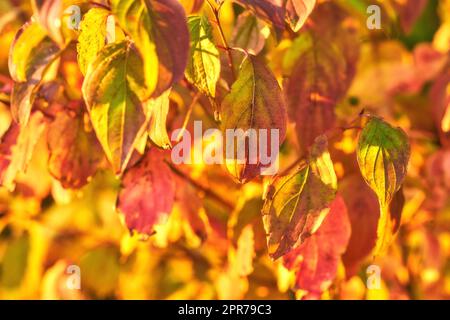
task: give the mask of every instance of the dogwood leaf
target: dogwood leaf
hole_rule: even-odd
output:
[[[220,65],[219,52],[213,41],[213,39],[210,25],[207,17],[203,16],[190,16],[188,19],[188,24],[190,35],[190,50],[189,59],[185,73],[187,80],[196,86],[200,91],[206,95],[214,98],[216,91],[216,84],[220,75]]]
[[[341,196],[338,195],[330,205],[330,211],[315,234],[310,237],[298,248],[292,251],[283,257],[283,262],[288,269],[295,270],[295,289],[300,289],[306,291],[306,295],[302,298],[312,299],[316,299],[320,298],[322,292],[330,286],[336,275],[340,258],[345,251],[351,234],[351,229],[348,217],[347,209]]]
[[[122,27],[132,38],[135,42],[144,62],[144,72],[147,85],[149,89],[155,97],[161,94],[183,77],[188,58],[189,46],[189,34],[184,10],[180,3],[176,0],[111,0],[112,7],[112,11],[117,17],[119,23]]]
[[[81,72],[85,75],[89,63],[94,61],[99,51],[105,46],[107,34],[106,25],[109,13],[106,9],[94,7],[85,14],[80,24],[80,31],[77,44],[78,62]]]
[[[158,146],[162,148],[167,149],[171,147],[171,143],[167,133],[166,122],[169,109],[169,105],[170,101],[169,97],[170,93],[169,89],[158,97],[150,99],[145,105],[145,111],[148,121],[148,134],[152,142]]]
[[[241,130],[248,133],[250,129],[256,130],[254,143],[262,139],[260,134],[259,129],[265,129],[267,133],[267,154],[277,154],[279,150],[271,150],[271,134],[274,129],[278,130],[279,138],[279,146],[284,141],[286,129],[286,111],[284,99],[280,86],[272,73],[257,57],[249,55],[242,64],[238,78],[232,86],[231,91],[224,99],[222,103],[222,129],[227,136],[227,130]],[[227,149],[232,151],[226,157],[226,165],[229,172],[241,183],[248,181],[259,175],[263,166],[259,155],[253,158],[249,151],[249,145],[252,139],[226,139]],[[244,151],[245,155],[240,158],[238,151]],[[235,145],[235,140],[238,140]]]
[[[62,186],[66,188],[79,188],[86,184],[92,175],[93,176],[103,158],[101,147],[94,133],[86,131],[82,113],[73,117],[64,112],[60,112],[54,121],[50,124],[48,132],[48,145],[50,153],[49,163],[48,164],[50,173],[61,182]]]
[[[51,40],[44,29],[38,24],[34,22],[28,22],[17,33],[10,49],[8,65],[11,77],[15,82],[11,99],[11,112],[15,121],[23,125],[27,124],[35,97],[37,91],[47,68],[57,57],[60,50],[57,44]]]
[[[131,44],[127,40],[105,46],[99,53],[94,62],[88,67],[82,90],[89,113],[93,127],[108,159],[111,163],[115,172],[122,172],[126,166],[134,149],[135,143],[145,130],[145,116],[142,102],[148,94],[142,72],[142,60]]]
[[[301,244],[317,230],[328,213],[330,202],[335,198],[337,187],[337,180],[331,159],[327,149],[327,139],[320,135],[312,149],[307,165],[287,176],[277,177],[269,187],[262,212],[264,225],[266,232],[269,255],[274,259],[279,258]]]
[[[394,197],[395,193],[400,189],[406,175],[410,152],[410,146],[408,138],[403,130],[399,128],[395,128],[386,122],[376,117],[371,117],[361,132],[358,143],[357,152],[357,157],[359,168],[364,179],[369,186],[377,195],[380,206],[380,216],[377,229],[377,242],[375,250],[375,254],[381,253],[385,252],[391,240],[395,224],[393,218],[390,213],[389,206]]]
[[[172,208],[175,194],[174,182],[170,168],[164,161],[164,153],[156,149],[151,149],[136,165],[125,172],[122,182],[122,188],[119,193],[117,203],[117,207],[120,212],[124,213],[127,226],[130,230],[135,230],[140,233],[149,234],[153,233],[153,226],[157,223],[165,221]]]

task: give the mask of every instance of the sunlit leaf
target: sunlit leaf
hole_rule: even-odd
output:
[[[311,13],[316,3],[316,0],[287,0],[285,5],[286,7],[286,20],[289,24],[292,30],[296,32],[302,27],[308,17]]]
[[[175,192],[174,183],[170,169],[164,161],[164,153],[156,149],[151,149],[140,162],[125,172],[122,183],[122,188],[119,193],[117,203],[117,207],[120,212],[124,213],[127,226],[130,230],[135,230],[140,233],[147,234],[152,234],[154,231],[153,226],[158,223],[165,221],[172,208]]]
[[[275,129],[278,130],[279,146],[284,141],[286,129],[286,111],[285,104],[281,89],[273,74],[259,59],[250,55],[244,60],[237,80],[233,85],[230,92],[224,99],[222,103],[222,131],[226,134],[228,129],[234,130],[240,129],[247,133],[249,129],[257,130],[255,133],[258,141],[262,138],[259,129],[266,129],[266,141],[267,154],[277,155],[279,150],[272,150],[272,144],[271,135]],[[248,149],[251,141],[246,145],[246,139],[226,139],[227,149],[233,151],[233,154],[227,155],[226,161],[227,169],[239,182],[243,183],[252,179],[261,173],[261,169],[266,165],[261,163],[260,154],[253,159]],[[239,158],[239,150],[245,151],[244,157]],[[235,140],[238,140],[235,145]]]
[[[256,55],[264,48],[265,42],[270,33],[270,29],[266,25],[256,18],[256,16],[248,12],[243,12],[238,18],[235,29],[233,34],[232,41],[233,46],[244,49],[248,52],[252,54]]]
[[[152,93],[155,89],[154,96],[158,96],[171,87],[172,85],[183,77],[188,58],[189,46],[189,35],[184,10],[180,3],[176,0],[112,0],[112,11],[117,16],[119,24],[130,34],[143,58],[144,64],[144,72],[147,85]]]
[[[162,148],[167,149],[171,147],[171,143],[167,133],[166,122],[167,117],[169,109],[169,101],[170,90],[168,90],[159,96],[159,97],[151,99],[145,104],[145,111],[148,121],[148,134],[152,142],[158,146]]]
[[[124,41],[111,44],[102,49],[93,63],[89,65],[83,85],[82,91],[90,116],[93,127],[108,159],[116,172],[121,172],[126,166],[131,156],[136,141],[145,130],[145,118],[142,101],[148,94],[142,72],[142,60],[129,42]]]
[[[107,33],[106,30],[106,24],[109,13],[106,9],[94,7],[85,14],[80,24],[80,31],[77,44],[78,62],[81,72],[85,75],[89,63],[94,61],[99,51],[105,46]]]
[[[285,1],[273,0],[238,0],[238,2],[247,7],[251,8],[259,17],[271,22],[277,29],[284,29],[285,20],[294,32],[298,31],[302,26],[313,9],[316,1],[314,0],[289,0]]]
[[[190,16],[188,20],[188,24],[190,35],[190,51],[188,64],[185,73],[187,80],[193,84],[203,93],[214,98],[216,93],[216,84],[220,75],[220,65],[219,52],[213,41],[211,29],[207,16]]]
[[[58,43],[62,44],[64,40],[61,31],[63,9],[64,1],[62,0],[32,0],[33,7],[36,12],[36,15],[39,22],[47,31],[50,36]]]
[[[307,165],[289,175],[277,178],[269,187],[262,212],[264,225],[266,231],[269,254],[273,259],[277,259],[300,245],[317,230],[328,213],[330,202],[335,198],[337,187],[337,180],[331,159],[327,149],[327,140],[324,136],[320,136],[313,147]]]
[[[43,28],[38,24],[34,22],[29,22],[22,27],[17,33],[13,43],[10,49],[9,60],[9,70],[12,78],[15,82],[11,100],[11,111],[14,119],[21,124],[26,125],[28,121],[37,90],[47,69],[51,62],[55,60],[59,52],[59,48],[48,36]]]
[[[385,252],[391,241],[395,222],[389,211],[389,205],[393,199],[395,194],[400,188],[405,178],[410,154],[410,146],[408,138],[402,129],[393,127],[384,121],[375,117],[371,117],[360,134],[357,151],[357,157],[362,176],[377,196],[380,204],[380,216],[377,229],[377,242],[375,250],[375,254],[381,253]]]

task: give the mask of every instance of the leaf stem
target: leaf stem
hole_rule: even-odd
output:
[[[181,129],[179,132],[179,133],[176,138],[176,142],[178,143],[181,139],[185,131],[191,115],[193,110],[194,105],[196,104],[201,95],[201,93],[199,92],[197,92],[192,99],[192,100],[188,107],[184,121]]]
[[[205,194],[205,196],[209,197],[215,200],[220,203],[228,209],[231,210],[235,209],[234,208],[234,204],[221,196],[210,188],[204,186],[195,180],[186,173],[184,172],[168,161],[167,160],[165,161],[174,174],[175,174],[186,181],[190,184],[197,189],[201,191]]]
[[[215,20],[221,39],[223,46],[227,53],[229,67],[230,67],[232,75],[234,81],[236,80],[236,76],[232,57],[231,50],[226,40],[222,26],[219,19],[220,9],[223,3],[222,1],[216,9],[210,1],[211,0],[207,0],[207,2],[215,18]]]

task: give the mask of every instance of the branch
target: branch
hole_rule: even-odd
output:
[[[219,17],[220,9],[223,3],[223,2],[216,8],[211,4],[210,0],[206,0],[215,18],[215,22],[218,28],[218,29],[221,39],[223,45],[222,48],[226,50],[228,59],[228,63],[231,70],[232,76],[234,82],[236,80],[236,76],[230,47],[229,47],[224,34],[223,29],[221,25]]]
[[[165,161],[169,167],[172,171],[174,173],[178,176],[186,181],[194,187],[199,190],[203,192],[206,196],[211,198],[222,204],[224,206],[230,210],[234,210],[234,204],[229,201],[221,196],[210,188],[204,186],[184,172],[168,161]]]

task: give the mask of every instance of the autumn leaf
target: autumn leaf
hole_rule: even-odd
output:
[[[48,164],[50,173],[66,188],[79,188],[86,184],[95,173],[99,165],[103,158],[101,147],[94,133],[86,131],[82,113],[73,117],[64,112],[60,112],[49,126],[48,135],[48,145],[50,153],[49,164]]]
[[[57,44],[50,39],[43,28],[38,24],[34,22],[29,22],[22,27],[17,33],[10,49],[8,65],[11,77],[15,82],[11,99],[11,112],[15,121],[23,125],[27,124],[37,91],[48,66],[56,59],[60,50]]]
[[[30,120],[26,126],[21,126],[13,122],[8,130],[1,139],[0,148],[0,184],[4,186],[10,191],[14,190],[16,175],[20,172],[24,172],[32,156],[34,148],[47,125],[45,118],[40,112],[36,112],[31,115]]]
[[[115,172],[123,172],[131,156],[136,142],[145,130],[145,116],[142,102],[148,94],[142,72],[142,61],[130,42],[123,41],[105,46],[99,53],[94,62],[89,65],[83,85],[82,90],[93,127],[107,157],[111,163]]]
[[[334,126],[335,122],[335,106],[343,96],[347,88],[346,84],[349,80],[346,71],[346,62],[341,52],[335,46],[311,33],[305,33],[295,40],[292,49],[298,55],[297,62],[293,68],[292,73],[287,82],[286,89],[286,93],[289,113],[291,120],[295,122],[297,134],[301,151],[305,152],[309,146],[311,146],[315,138]]]
[[[359,174],[354,174],[343,179],[339,186],[339,191],[345,202],[348,212],[352,228],[352,232],[347,249],[343,257],[343,262],[346,268],[346,274],[348,278],[357,273],[358,269],[362,260],[370,254],[375,246],[377,236],[376,233],[379,216],[379,205],[376,197]]]
[[[159,97],[151,99],[145,104],[144,108],[146,115],[148,123],[148,134],[152,142],[163,149],[167,149],[171,147],[171,143],[167,133],[166,122],[167,117],[169,109],[170,99],[169,101],[170,90],[168,90],[159,96]]]
[[[390,213],[389,206],[396,193],[400,188],[405,178],[410,154],[410,145],[407,137],[402,129],[393,127],[381,119],[371,116],[362,131],[359,138],[357,150],[357,158],[359,167],[362,175],[368,185],[377,195],[380,206],[380,215],[377,230],[377,241],[375,250],[375,254],[379,254],[385,252],[391,241],[396,223]]]
[[[117,209],[124,214],[127,227],[131,230],[135,230],[140,233],[147,234],[153,234],[153,225],[165,221],[172,208],[175,194],[175,188],[172,174],[169,167],[164,161],[164,153],[156,149],[151,149],[140,162],[126,171],[122,180],[122,187],[119,193],[117,201]]]
[[[336,275],[340,258],[345,251],[350,238],[351,230],[347,209],[341,196],[338,195],[331,203],[329,213],[315,234],[310,237],[299,247],[285,255],[283,258],[284,265],[291,270],[295,270],[295,288],[308,292],[304,298],[310,299],[312,298],[316,299],[320,298],[321,293],[329,288]]]
[[[327,149],[327,140],[325,136],[320,136],[313,147],[306,166],[300,168],[292,174],[282,177],[277,177],[269,187],[262,212],[264,225],[266,232],[269,255],[275,260],[299,246],[309,237],[317,231],[329,211],[329,205],[336,195],[337,185],[337,180],[331,159]]]
[[[292,30],[296,33],[302,27],[308,17],[311,13],[316,3],[316,0],[287,0],[285,5],[286,7],[286,20],[289,24]]]
[[[155,98],[171,87],[172,85],[183,77],[188,58],[189,46],[189,36],[184,9],[178,1],[174,0],[112,0],[112,11],[117,17],[119,23],[122,27],[134,40],[144,62],[144,72],[147,86]]]
[[[430,103],[432,107],[432,113],[435,125],[439,133],[440,140],[442,145],[446,146],[450,145],[450,71],[450,66],[447,66],[439,76],[437,77],[429,91]]]
[[[248,12],[243,12],[245,13],[240,14],[237,20],[236,26],[234,30],[232,39],[232,43],[234,47],[242,48],[251,54],[256,55],[264,48],[265,42],[268,37],[270,33],[270,29],[262,22],[256,18],[256,16]]]
[[[315,0],[289,0],[285,1],[271,0],[238,0],[238,2],[247,7],[251,8],[257,16],[270,22],[278,29],[284,30],[284,22],[286,21],[294,32],[297,32],[303,25],[315,6]]]
[[[62,0],[32,0],[33,8],[37,17],[38,22],[46,29],[48,33],[54,41],[62,45],[64,41],[61,30],[62,22],[62,13],[64,1]]]
[[[190,36],[190,50],[189,59],[185,73],[187,80],[198,88],[199,91],[210,97],[214,98],[216,94],[216,84],[220,75],[220,65],[219,52],[213,41],[211,26],[206,16],[190,16],[188,19],[188,24]]]
[[[87,70],[88,64],[94,61],[99,51],[105,46],[107,34],[106,25],[108,17],[110,13],[106,9],[94,7],[85,14],[80,24],[80,31],[77,44],[78,62],[81,72],[85,75]]]
[[[402,1],[393,1],[393,5],[397,12],[399,17],[401,27],[406,34],[410,33],[416,21],[420,16],[427,3],[427,0],[406,0]]]
[[[278,150],[272,150],[271,134],[274,129],[278,130],[279,146],[284,141],[286,129],[286,113],[285,104],[281,89],[274,76],[268,68],[256,57],[249,55],[242,64],[240,72],[237,80],[232,86],[231,91],[224,99],[222,103],[222,130],[226,136],[226,131],[240,129],[247,133],[250,128],[256,130],[256,139],[258,142],[261,138],[259,129],[263,129],[267,130],[267,144],[268,154],[278,154]],[[247,139],[226,139],[227,150],[233,150],[233,155],[227,153],[226,160],[226,166],[231,175],[236,178],[239,182],[244,183],[252,179],[261,173],[261,169],[267,164],[262,164],[260,158],[252,159],[249,150],[249,145],[245,146]],[[240,159],[236,149],[242,148],[245,152],[244,159]],[[235,145],[235,140],[239,140]]]

